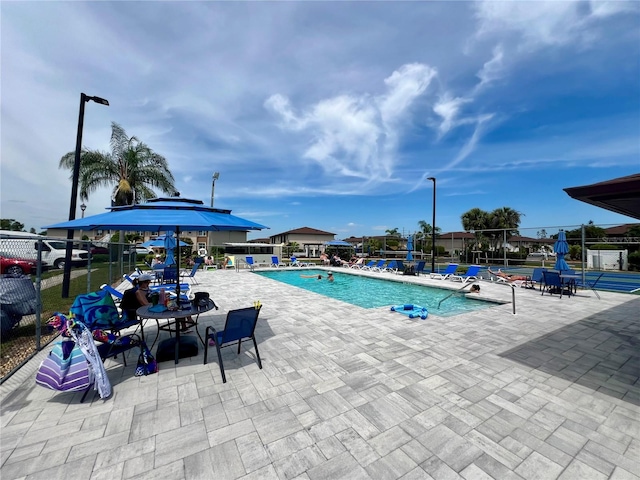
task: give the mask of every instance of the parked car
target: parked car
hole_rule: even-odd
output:
[[[152,254],[154,253],[152,249],[138,245],[136,245],[133,250],[126,249],[124,252],[127,255],[131,253],[131,254],[135,253],[137,255],[145,255]]]
[[[91,255],[102,254],[108,255],[110,253],[109,249],[105,246],[101,245],[97,245],[92,243],[86,242],[82,242],[79,246],[81,249],[89,251]]]
[[[1,230],[0,233],[0,251],[19,258],[30,259],[34,261],[38,259],[38,249],[40,244],[43,266],[64,269],[66,257],[66,241],[45,237],[31,233]],[[72,249],[71,261],[74,266],[79,266],[86,265],[89,254],[86,250],[75,249]]]
[[[29,259],[22,258],[3,253],[0,256],[0,273],[14,276],[18,276],[26,274],[36,274],[37,265],[36,261]]]

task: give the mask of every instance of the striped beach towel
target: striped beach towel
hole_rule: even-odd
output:
[[[58,391],[84,391],[94,384],[94,378],[93,373],[85,356],[79,346],[72,340],[65,340],[55,344],[51,352],[42,362],[36,374],[36,383],[46,388]]]

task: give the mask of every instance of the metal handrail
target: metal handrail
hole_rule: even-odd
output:
[[[511,287],[512,291],[512,297],[513,313],[515,316],[516,312],[516,300],[515,291],[516,285],[510,283],[496,282],[492,282],[492,284],[498,285],[502,285]]]
[[[438,304],[438,309],[440,309],[441,304],[446,300],[453,296],[454,295],[459,293],[465,288],[468,286],[472,285],[470,284],[465,284],[457,290],[453,292],[449,295],[441,300],[440,301]]]

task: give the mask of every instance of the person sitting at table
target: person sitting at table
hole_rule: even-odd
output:
[[[143,274],[133,279],[133,287],[127,290],[123,293],[123,297],[120,304],[123,314],[128,320],[135,320],[137,317],[137,309],[143,306],[150,304],[148,297],[150,284],[154,277],[149,274]]]
[[[133,287],[124,292],[120,305],[124,316],[131,321],[137,318],[137,309],[143,306],[150,305],[149,296],[151,292],[149,287],[152,280],[153,276],[149,274],[143,274],[133,280]],[[189,326],[196,325],[191,316],[189,316],[177,321],[182,332],[191,333]]]

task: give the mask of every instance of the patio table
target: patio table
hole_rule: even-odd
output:
[[[577,293],[577,280],[581,279],[581,275],[575,274],[560,274],[560,278],[564,288],[565,285],[569,290],[573,294]]]
[[[215,304],[210,298],[205,306],[195,306],[190,302],[182,302],[179,310],[167,310],[160,312],[156,312],[152,311],[153,305],[146,305],[139,308],[136,312],[141,319],[155,319],[158,327],[158,332],[151,347],[151,350],[158,339],[161,329],[170,333],[175,332],[175,363],[179,364],[180,332],[179,321],[191,316],[193,320],[193,325],[202,344],[204,347],[204,341],[199,332],[198,327],[198,319],[200,314],[207,312],[215,308]],[[160,326],[160,320],[167,320],[166,324]]]

